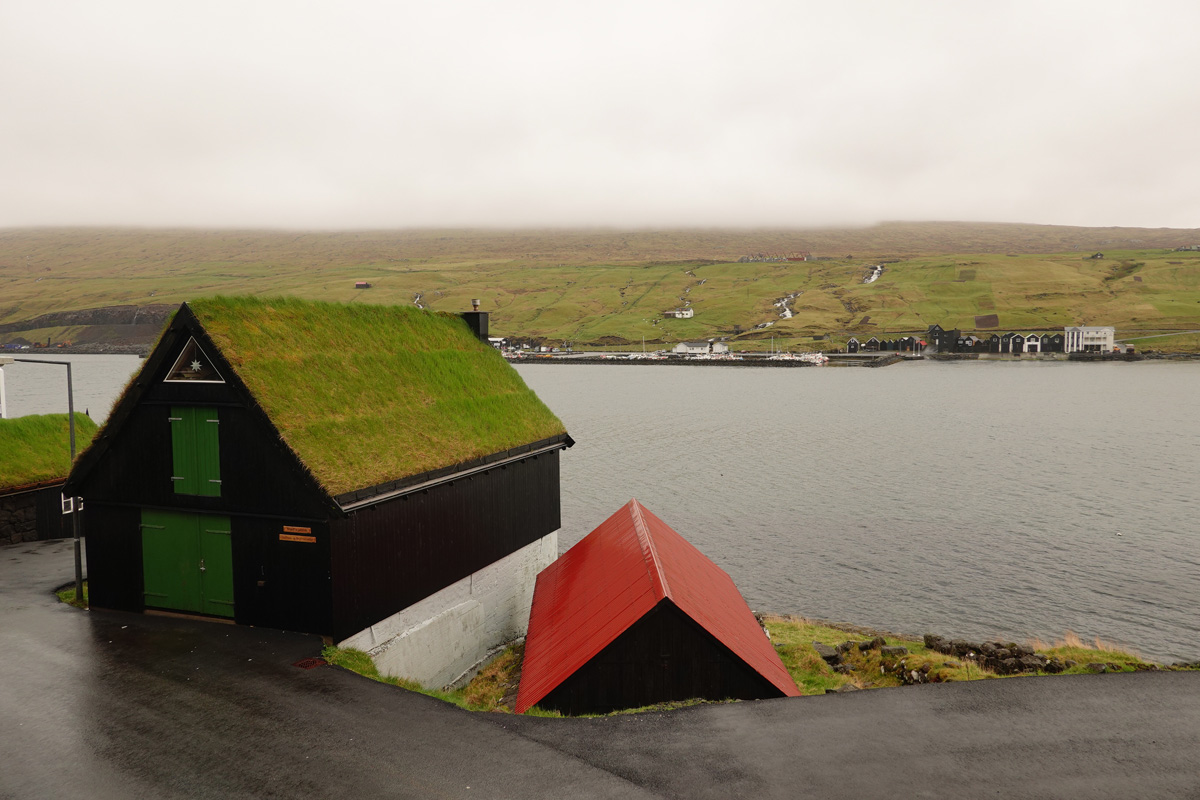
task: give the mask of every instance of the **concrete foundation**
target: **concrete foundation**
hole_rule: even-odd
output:
[[[430,689],[449,686],[474,669],[498,646],[523,636],[527,629],[536,575],[558,557],[556,531],[436,593],[340,642],[339,646],[360,649],[370,653],[382,674],[411,679]]]

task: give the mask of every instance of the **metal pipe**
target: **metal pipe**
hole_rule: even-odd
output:
[[[6,363],[12,363],[12,358],[0,357],[0,419],[7,419],[6,405],[5,382],[5,377],[3,367]]]

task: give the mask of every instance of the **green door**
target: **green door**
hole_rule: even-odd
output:
[[[230,523],[228,518],[197,514],[201,561],[202,613],[228,617],[234,617],[234,601],[232,555]]]
[[[141,523],[145,605],[151,607],[230,617],[234,615],[231,535],[228,517],[209,515],[143,510]]]

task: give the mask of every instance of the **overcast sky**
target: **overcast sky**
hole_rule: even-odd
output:
[[[1200,1],[1043,1],[647,0],[582,3],[565,0],[397,0],[369,2],[103,0],[0,0],[0,226],[109,224],[324,228],[442,226],[804,226],[896,220],[976,220],[1088,225],[1200,227]]]

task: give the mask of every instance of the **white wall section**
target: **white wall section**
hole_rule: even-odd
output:
[[[339,646],[360,649],[370,653],[382,674],[411,679],[430,689],[449,685],[474,668],[496,647],[524,635],[527,629],[536,575],[558,557],[557,532],[553,532],[459,581],[340,642]]]

